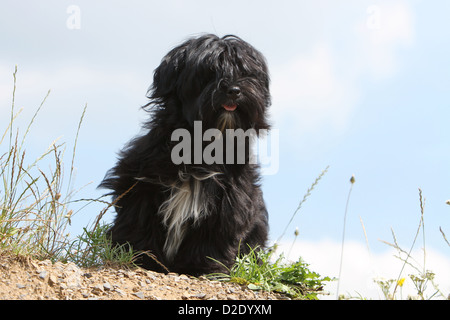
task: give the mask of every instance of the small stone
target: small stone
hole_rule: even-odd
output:
[[[145,297],[143,292],[139,291],[140,292],[136,292],[132,294],[139,298],[142,299],[146,298]]]
[[[195,294],[193,297],[200,299],[204,299],[206,296],[206,294],[204,293],[197,293],[199,294]]]
[[[103,282],[103,287],[105,291],[110,291],[112,288],[111,284],[109,282],[105,282],[104,284]]]
[[[16,286],[18,289],[22,289],[26,287],[25,285],[17,283]]]
[[[182,298],[183,300],[187,300],[191,298],[192,297],[190,293],[189,292],[185,292],[182,294]]]
[[[39,278],[43,279],[44,280],[47,276],[48,272],[46,270],[42,270],[44,271],[39,272]]]
[[[118,288],[115,288],[115,290],[113,290],[122,296],[126,296],[126,293]]]
[[[55,263],[54,266],[55,268],[61,271],[65,270],[64,269],[64,264],[61,262],[59,261]]]
[[[183,274],[179,276],[179,279],[184,280],[189,280],[189,277]]]
[[[104,292],[104,289],[102,285],[97,284],[97,286],[96,284],[92,290],[92,293],[96,294],[97,295],[98,295]]]
[[[40,261],[39,260],[38,265],[51,266],[52,264],[52,262],[51,261],[47,259],[47,260]]]
[[[50,274],[49,279],[49,284],[52,286],[56,285],[58,283],[58,279],[56,275],[52,274]]]
[[[129,278],[131,278],[135,276],[136,274],[135,272],[131,271],[125,271],[124,275]]]

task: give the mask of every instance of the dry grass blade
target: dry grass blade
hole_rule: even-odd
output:
[[[23,146],[26,138],[26,137],[28,134],[33,123],[45,102],[50,94],[51,91],[49,89],[46,95],[37,109],[34,114],[30,122],[29,123],[25,133],[23,136],[22,141],[20,147],[21,150]]]
[[[69,177],[68,189],[71,188],[71,183],[73,175],[74,165],[75,158],[77,145],[80,130],[87,108],[87,103],[84,108],[78,124],[78,126],[74,143],[71,166]],[[66,192],[69,193],[69,191]]]
[[[100,221],[109,208],[115,205],[119,200],[133,189],[139,182],[140,181],[136,181],[131,187],[118,197],[111,203],[108,203],[108,206],[101,211],[97,218],[93,228],[92,230],[95,230],[98,226],[100,222]]]
[[[276,242],[279,243],[285,234],[288,228],[292,222],[294,218],[303,205],[311,194],[311,193],[316,186],[329,169],[328,165],[320,174],[315,180],[306,193],[296,209],[288,222],[284,230]]]
[[[341,248],[340,263],[339,268],[338,279],[336,295],[337,299],[339,299],[339,292],[341,277],[342,267],[343,263],[344,249],[346,230],[346,222],[349,204],[354,183],[355,183],[355,177],[353,174],[350,179],[350,183],[351,183],[349,191],[347,198],[344,215],[343,228],[341,244]]]
[[[447,239],[446,236],[441,227],[439,229],[444,239],[448,246],[449,245],[450,247],[450,243]]]

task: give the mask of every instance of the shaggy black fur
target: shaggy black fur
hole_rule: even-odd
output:
[[[184,128],[193,134],[194,121],[201,121],[203,131],[209,128],[230,129],[269,129],[265,111],[270,106],[269,78],[267,64],[262,54],[240,38],[231,35],[220,38],[214,35],[205,35],[187,41],[170,51],[164,58],[154,73],[153,83],[148,92],[149,103],[144,108],[151,112],[151,119],[146,124],[147,133],[134,139],[121,151],[117,165],[109,171],[100,186],[111,190],[117,213],[110,235],[113,242],[119,244],[128,243],[136,250],[149,251],[172,272],[196,275],[215,272],[226,272],[225,266],[230,268],[239,252],[248,253],[248,247],[264,246],[267,238],[268,228],[268,216],[259,185],[259,167],[248,162],[248,149],[246,149],[246,164],[222,164],[190,163],[174,164],[171,158],[171,149],[180,142],[171,140],[171,134],[175,129]],[[153,259],[143,255],[139,262],[144,268],[160,271],[165,271]]]

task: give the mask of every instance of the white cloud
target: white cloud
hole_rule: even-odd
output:
[[[274,108],[273,113],[276,122],[281,122],[284,117],[294,118],[297,124],[296,128],[309,131],[314,130],[319,126],[328,125],[338,128],[345,126],[358,94],[350,81],[339,76],[336,70],[336,63],[331,50],[325,43],[317,44],[309,53],[301,55],[283,65],[274,67],[272,71],[273,84],[272,91]]]
[[[413,44],[415,36],[414,17],[411,9],[407,2],[385,2],[378,5],[374,5],[367,8],[367,20],[363,23],[356,24],[356,33],[359,39],[360,48],[356,49],[360,51],[358,65],[361,70],[367,70],[371,76],[378,78],[393,76],[398,69],[398,55],[397,50],[402,47],[409,46]]]
[[[344,34],[331,34],[343,40],[336,45],[326,38],[318,39],[308,52],[301,52],[285,63],[272,66],[272,76],[273,114],[276,124],[281,126],[284,121],[295,121],[297,130],[318,132],[324,129],[340,132],[345,129],[350,120],[355,107],[362,93],[360,84],[363,76],[368,76],[375,80],[385,79],[396,74],[400,62],[399,51],[402,47],[411,45],[414,41],[414,21],[412,11],[407,2],[384,2],[379,5],[369,6],[366,13],[350,17],[349,21],[344,22],[339,14],[340,21],[329,22],[328,27],[337,24],[348,23],[349,27],[341,29],[349,30],[354,29],[354,34],[350,33]]]
[[[394,256],[398,253],[391,248],[382,253],[370,253],[366,246],[361,243],[347,241],[345,244],[339,294],[356,297],[360,294],[362,298],[375,299],[385,299],[379,287],[373,279],[397,279],[404,263]],[[314,242],[300,241],[295,243],[288,258],[294,260],[301,256],[306,263],[310,264],[310,270],[317,272],[322,276],[338,277],[341,251],[341,243],[325,240],[320,242]],[[450,258],[428,248],[426,254],[426,269],[435,273],[435,282],[446,297],[450,292],[450,278],[448,274],[450,267]],[[409,294],[413,295],[417,293],[408,275],[413,274],[418,275],[418,271],[406,265],[401,277],[406,277],[404,286],[396,295],[397,299],[406,299]],[[336,299],[337,280],[327,284],[324,289],[331,294],[321,298],[328,299]],[[418,249],[412,252],[412,257],[417,261],[413,264],[423,268],[423,251]],[[288,253],[291,247],[291,243],[283,243],[278,252]],[[434,293],[433,286],[429,284],[425,295],[430,296]]]
[[[118,86],[125,92],[132,92],[138,88],[141,88],[145,82],[138,78],[136,74],[118,69],[113,69],[105,70],[98,68],[90,68],[83,65],[79,65],[67,64],[69,65],[56,66],[50,70],[33,67],[18,68],[17,77],[17,88],[23,95],[40,95],[44,94],[50,89],[55,92],[76,94],[78,92],[96,92],[95,90]],[[0,65],[0,71],[2,75],[0,82],[2,88],[10,87],[12,90],[13,79],[12,75],[14,67],[10,66]],[[1,96],[3,100],[5,95],[11,95],[10,91],[5,94],[4,91]]]
[[[68,64],[68,65],[56,65],[52,68],[28,67],[18,67],[15,103],[15,112],[23,108],[21,115],[17,120],[17,124],[26,126],[39,105],[49,90],[52,90],[38,117],[38,124],[33,130],[33,135],[39,135],[52,131],[52,135],[59,136],[75,130],[85,104],[88,105],[87,117],[90,121],[91,127],[84,125],[84,130],[90,130],[94,133],[100,131],[102,127],[108,126],[115,121],[129,121],[135,124],[138,116],[139,107],[146,102],[145,93],[149,84],[148,79],[142,79],[141,75],[126,70],[114,69],[91,68],[81,65]],[[0,63],[0,119],[9,119],[13,87],[13,66],[6,66]]]

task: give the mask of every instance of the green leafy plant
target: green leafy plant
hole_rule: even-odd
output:
[[[295,299],[317,299],[318,294],[322,292],[324,282],[332,280],[328,277],[322,277],[318,274],[309,270],[308,265],[300,259],[295,263],[286,262],[282,254],[278,258],[274,259],[274,249],[262,250],[258,248],[250,248],[249,254],[237,257],[234,265],[227,274],[221,273],[211,274],[207,277],[223,281],[233,282],[242,285],[246,285],[249,289],[256,290],[262,290],[284,294]]]

